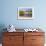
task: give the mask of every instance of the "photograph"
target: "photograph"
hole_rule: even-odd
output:
[[[34,13],[34,8],[30,7],[19,7],[18,10],[18,19],[33,19]]]

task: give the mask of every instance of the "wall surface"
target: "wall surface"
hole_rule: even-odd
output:
[[[0,26],[2,24],[4,26],[8,26],[6,25],[13,24],[15,27],[20,28],[24,28],[35,27],[39,27],[39,24],[41,28],[45,29],[46,27],[46,7],[45,3],[46,5],[46,0],[0,0],[1,4],[1,8],[0,21]],[[31,20],[17,20],[17,8],[19,7],[33,7],[34,9],[34,14],[35,18]]]
[[[46,7],[45,3],[46,5],[46,0],[0,0],[1,4],[1,9],[0,22],[0,26],[1,24],[6,26],[10,24],[12,24],[16,27],[24,28],[35,27],[39,27],[39,24],[41,28],[45,29],[46,27]],[[17,20],[17,8],[19,7],[33,7],[34,9],[34,14],[35,18],[31,20]]]

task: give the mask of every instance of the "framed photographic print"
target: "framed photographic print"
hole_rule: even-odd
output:
[[[18,16],[18,19],[33,19],[34,17],[34,8],[30,7],[19,7],[17,12],[18,14],[17,18]]]

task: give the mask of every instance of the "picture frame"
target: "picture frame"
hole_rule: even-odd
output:
[[[34,8],[32,7],[18,7],[17,15],[17,19],[33,19],[34,17]]]

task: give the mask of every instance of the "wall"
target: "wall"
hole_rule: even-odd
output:
[[[46,28],[46,24],[45,26],[46,22],[45,19],[46,21],[46,5],[45,7],[46,1],[44,0],[1,0],[1,10],[0,21],[0,25],[2,23],[3,24],[7,26],[7,25],[11,24],[15,25],[15,27],[25,28],[32,27],[38,27],[39,25],[44,28]],[[34,9],[34,14],[35,18],[32,20],[17,20],[17,8],[19,7],[33,7]]]

